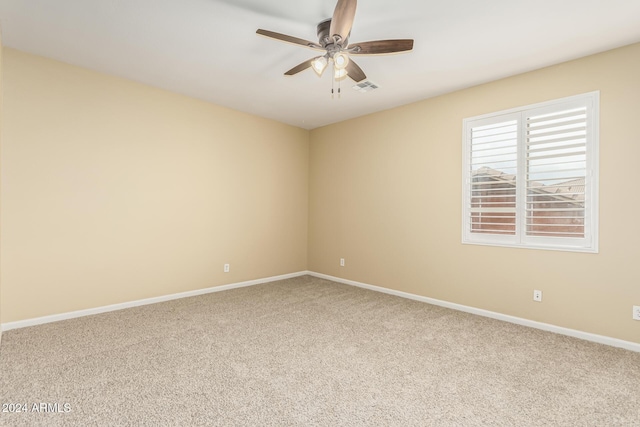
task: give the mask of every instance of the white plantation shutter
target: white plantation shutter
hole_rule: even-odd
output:
[[[470,183],[470,215],[467,219],[472,233],[504,235],[516,235],[516,181],[518,141],[518,124],[516,118],[500,117],[495,120],[490,120],[487,124],[481,123],[471,128]]]
[[[464,136],[463,243],[471,243],[597,252],[597,188],[598,92],[583,95],[464,120]]]
[[[575,109],[528,117],[526,127],[527,182],[526,233],[532,236],[563,237],[584,237],[586,160],[587,154],[587,121],[586,106]]]

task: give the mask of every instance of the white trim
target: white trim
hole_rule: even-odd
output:
[[[1,324],[1,330],[5,331],[59,321],[130,308],[139,306],[152,304],[217,292],[260,284],[297,277],[309,274],[308,270],[294,273],[252,280],[191,291],[138,300],[122,303],[87,309],[64,313],[17,321],[5,323]]]
[[[640,352],[640,344],[609,337],[566,328],[490,311],[422,296],[323,274],[311,271],[301,271],[299,272],[230,284],[162,296],[82,310],[1,324],[0,338],[1,331],[5,331],[97,314],[156,303],[245,287],[308,275],[340,283],[422,302],[520,325],[573,337],[597,343],[625,349],[636,352]]]
[[[481,309],[413,294],[381,287],[314,272],[308,272],[308,274],[315,277],[333,281],[344,284],[401,297],[477,315],[550,332],[582,339],[588,341],[620,348],[636,352],[640,352],[640,343],[636,343],[558,326]]]

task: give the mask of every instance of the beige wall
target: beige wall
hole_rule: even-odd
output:
[[[4,122],[2,146],[1,241],[2,323],[306,270],[307,261],[308,131],[231,110],[122,79],[112,77],[10,49],[4,49]],[[223,274],[223,263],[231,263],[231,273]]]
[[[640,343],[640,323],[631,319],[632,304],[640,305],[639,232],[636,226],[640,200],[636,195],[640,179],[640,143],[637,126],[640,109],[640,43],[630,46],[416,103],[411,105],[317,129],[311,132],[310,163],[309,269],[313,271],[542,322]],[[596,90],[601,91],[600,138],[600,253],[593,254],[461,245],[462,118]],[[544,302],[535,304],[531,298],[533,289],[543,289]],[[346,267],[339,267],[340,257],[346,258]]]

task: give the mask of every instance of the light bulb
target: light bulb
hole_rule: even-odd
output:
[[[311,64],[313,69],[316,73],[320,77],[323,73],[328,64],[327,58],[323,56],[322,57],[318,57],[313,60]]]
[[[334,74],[334,76],[335,80],[339,80],[344,79],[347,75],[348,74],[347,70],[343,69],[335,69]]]
[[[343,53],[338,53],[334,55],[333,59],[335,68],[338,69],[344,69],[348,65],[349,59],[347,55]]]

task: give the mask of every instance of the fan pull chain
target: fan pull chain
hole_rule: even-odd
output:
[[[335,93],[334,86],[335,88],[335,79],[332,78],[331,98],[331,99],[335,99],[334,95]],[[341,83],[342,82],[338,81],[338,87],[337,91],[338,95],[338,99],[341,99]]]

